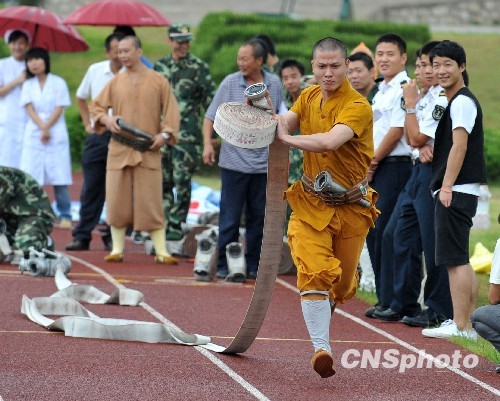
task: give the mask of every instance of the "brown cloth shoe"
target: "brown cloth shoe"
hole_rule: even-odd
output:
[[[119,262],[123,262],[123,254],[112,254],[112,253],[110,254],[105,256],[104,259],[106,262],[110,262],[114,263]]]
[[[331,354],[323,349],[320,349],[316,351],[311,360],[311,365],[316,372],[323,378],[327,378],[332,376],[336,373],[335,369],[333,365],[333,359]]]
[[[172,265],[176,265],[179,263],[177,259],[171,256],[169,256],[157,255],[155,258],[155,262],[161,264]]]

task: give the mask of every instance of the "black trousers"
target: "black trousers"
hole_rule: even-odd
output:
[[[92,231],[99,222],[105,200],[105,182],[108,147],[111,135],[109,131],[102,135],[92,134],[88,136],[85,142],[82,158],[82,165],[84,181],[80,198],[80,221],[72,232],[74,239],[84,242],[90,242],[92,235]]]

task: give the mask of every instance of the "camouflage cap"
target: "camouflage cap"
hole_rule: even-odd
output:
[[[191,41],[192,39],[192,35],[190,31],[190,26],[186,24],[180,23],[176,24],[172,24],[168,29],[168,34],[169,38],[178,42],[184,42]]]

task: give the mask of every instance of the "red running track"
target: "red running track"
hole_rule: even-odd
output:
[[[332,320],[331,337],[337,374],[330,379],[321,379],[309,366],[312,348],[302,316],[293,276],[279,276],[267,316],[257,339],[246,353],[236,356],[217,354],[199,347],[164,344],[151,344],[66,337],[59,333],[49,332],[33,323],[20,313],[21,296],[47,296],[57,291],[52,278],[21,275],[15,266],[1,264],[0,269],[0,290],[3,308],[0,326],[0,400],[168,400],[227,401],[262,400],[286,401],[331,400],[482,400],[499,400],[500,378],[494,371],[494,364],[480,357],[475,368],[460,367],[456,369],[440,368],[435,366],[403,369],[402,363],[417,359],[419,349],[432,356],[460,354],[473,362],[467,351],[445,340],[421,337],[420,329],[408,327],[399,323],[386,323],[365,318],[363,313],[367,305],[358,300],[352,300],[338,308]],[[158,322],[171,322],[187,332],[211,336],[214,343],[227,346],[239,328],[252,295],[253,284],[199,283],[192,278],[192,260],[182,259],[180,266],[168,267],[155,264],[152,257],[145,255],[141,246],[128,242],[124,264],[104,263],[102,244],[96,232],[90,251],[69,253],[73,258],[69,279],[80,284],[91,284],[108,293],[119,284],[142,291],[145,296],[145,304],[137,307],[110,305],[84,305],[99,316]],[[394,367],[349,366],[360,360],[356,354],[376,355],[388,351],[395,359],[381,357],[381,361]],[[63,251],[65,243],[71,240],[71,232],[55,229],[56,249]]]

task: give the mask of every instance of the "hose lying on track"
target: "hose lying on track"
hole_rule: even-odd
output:
[[[273,291],[281,257],[283,232],[286,203],[282,200],[283,193],[287,186],[288,170],[288,147],[275,140],[269,147],[268,172],[266,195],[266,208],[262,246],[257,277],[252,298],[244,319],[237,333],[229,346],[225,348],[212,343],[210,337],[194,334],[188,334],[171,328],[163,324],[119,319],[100,318],[81,306],[77,300],[95,304],[112,303],[123,305],[139,305],[143,298],[142,292],[130,289],[116,289],[110,296],[90,285],[74,285],[60,272],[56,273],[56,285],[60,291],[50,297],[30,299],[23,295],[22,312],[32,321],[50,330],[64,331],[67,336],[120,340],[198,345],[216,352],[232,354],[245,352],[256,338],[264,321]],[[65,315],[55,321],[43,315]]]

